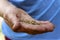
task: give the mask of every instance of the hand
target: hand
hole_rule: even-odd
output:
[[[13,31],[18,32],[25,32],[31,34],[39,34],[47,32],[53,31],[54,27],[53,24],[47,21],[39,21],[35,20],[24,11],[21,9],[14,7],[10,7],[12,8],[8,8],[8,9],[4,15],[4,18],[6,22],[11,28]],[[30,21],[35,21],[36,24],[31,24]],[[28,20],[29,22],[30,23],[27,22]]]

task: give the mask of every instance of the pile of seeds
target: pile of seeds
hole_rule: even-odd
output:
[[[19,21],[24,22],[30,24],[36,25],[40,25],[40,24],[32,20],[33,21],[25,20],[21,20]]]

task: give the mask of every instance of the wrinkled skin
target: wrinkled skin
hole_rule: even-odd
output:
[[[6,12],[3,16],[5,21],[10,27],[14,32],[25,32],[31,34],[39,34],[47,32],[50,32],[54,30],[54,25],[48,21],[39,21],[35,20],[24,11],[21,9],[14,7],[10,7],[12,8],[8,8]],[[36,25],[30,24],[23,22],[21,22],[21,20],[25,20],[28,21],[26,20],[33,21],[31,20],[35,21],[35,22],[40,24],[41,25]]]

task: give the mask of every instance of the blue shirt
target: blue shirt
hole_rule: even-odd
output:
[[[9,2],[10,2],[17,7],[23,9],[25,11],[31,16],[35,19],[38,20],[47,20],[51,22],[55,25],[55,30],[52,32],[50,32],[42,34],[32,35],[25,33],[20,33],[22,32],[19,33],[13,32],[5,22],[3,20],[2,27],[3,30],[2,30],[5,35],[6,36],[12,40],[60,40],[60,0],[9,0]]]

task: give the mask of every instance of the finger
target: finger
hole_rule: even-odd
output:
[[[48,31],[52,32],[54,29],[55,28],[53,24],[51,23],[47,23],[49,24],[45,24],[47,25],[45,26],[47,30]]]
[[[44,23],[43,24],[49,23],[49,21],[36,21],[38,23],[42,23],[40,24]]]
[[[47,31],[53,31],[55,27],[54,26],[51,22],[47,21],[38,21],[42,26],[46,28]]]
[[[29,30],[31,30],[35,31],[33,30],[40,31],[41,32],[42,30],[42,32],[47,30],[43,27],[39,25],[34,25],[22,23],[22,27],[26,29],[28,31]]]

